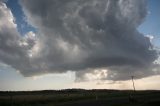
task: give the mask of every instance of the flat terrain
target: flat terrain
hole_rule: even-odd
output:
[[[25,91],[13,92],[1,91],[0,94],[0,106],[160,106],[160,91],[139,91],[133,92],[135,91],[131,91],[107,90],[93,90],[73,89],[67,89],[65,90],[61,90],[57,91],[53,90],[37,91]]]

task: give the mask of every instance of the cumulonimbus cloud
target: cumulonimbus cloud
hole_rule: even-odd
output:
[[[156,50],[154,50],[149,38],[140,33],[137,29],[139,25],[143,22],[146,15],[147,15],[146,4],[146,0],[24,0],[19,2],[22,7],[28,23],[37,29],[36,35],[31,32],[26,35],[26,37],[21,37],[16,30],[16,28],[4,30],[0,30],[0,39],[6,42],[1,42],[0,49],[0,60],[5,63],[20,71],[24,76],[31,76],[39,74],[50,73],[60,73],[65,72],[69,70],[76,72],[77,79],[81,80],[86,73],[91,72],[90,70],[96,70],[94,69],[102,70],[106,69],[107,75],[102,79],[113,80],[124,80],[128,79],[130,74],[134,74],[140,78],[147,76],[154,75],[160,72],[155,71],[158,66],[153,62],[158,58],[158,54]],[[14,45],[9,46],[5,44],[8,40],[12,41]],[[12,51],[16,56],[12,57]],[[4,36],[7,32],[8,36]],[[5,16],[3,14],[0,18]],[[6,26],[7,28],[10,26]]]

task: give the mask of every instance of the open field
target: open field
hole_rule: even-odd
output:
[[[0,94],[0,106],[160,106],[160,91],[137,91],[135,92],[131,91],[107,90],[93,90],[73,89],[66,89],[68,90],[51,91],[53,90],[39,91],[34,91],[8,92],[4,91],[6,92],[1,91]]]

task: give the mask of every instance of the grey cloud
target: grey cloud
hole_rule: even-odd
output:
[[[18,32],[17,29],[17,25],[16,25],[14,20],[15,20],[11,12],[3,2],[0,2],[0,21],[1,19],[0,26],[0,62],[1,62],[8,65],[17,70],[23,70],[25,66],[26,67],[29,67],[29,63],[28,52],[32,45],[31,44],[31,43],[27,43],[27,45],[21,45],[22,41],[28,39],[23,38]],[[29,41],[29,39],[27,40]],[[31,42],[31,39],[30,41]]]
[[[124,80],[128,79],[129,73],[135,74],[141,78],[146,76],[155,75],[151,68],[155,67],[153,63],[158,57],[157,51],[153,49],[153,46],[150,41],[148,37],[146,37],[142,34],[137,31],[137,27],[143,22],[146,15],[146,0],[24,0],[19,2],[20,3],[26,16],[27,22],[37,29],[38,31],[36,40],[31,39],[26,41],[31,45],[26,48],[16,50],[24,51],[23,55],[17,55],[24,59],[17,60],[16,64],[21,63],[22,65],[18,67],[12,63],[8,63],[1,59],[5,63],[12,66],[17,69],[25,76],[32,76],[37,74],[50,73],[61,73],[66,71],[71,70],[76,72],[77,78],[81,78],[88,72],[87,69],[93,70],[98,68],[99,69],[108,69],[107,77],[102,79],[113,80]],[[23,56],[28,50],[32,55],[31,57],[27,56]]]

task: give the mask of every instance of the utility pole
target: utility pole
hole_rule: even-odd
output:
[[[135,87],[134,80],[134,76],[131,76],[133,85],[133,89],[135,92]]]

